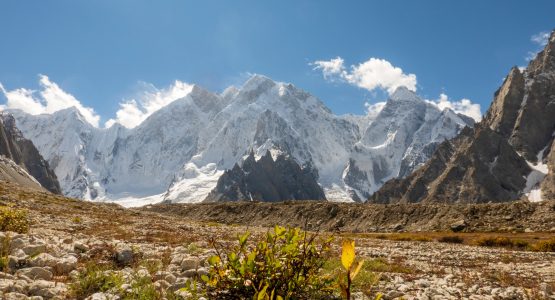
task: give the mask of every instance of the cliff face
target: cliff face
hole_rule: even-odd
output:
[[[210,193],[205,200],[205,202],[227,201],[262,201],[273,202],[289,200],[326,200],[325,195],[323,190],[317,182],[317,177],[310,167],[301,167],[295,160],[288,156],[280,154],[274,159],[268,150],[265,155],[256,161],[253,151],[244,161],[240,167],[237,163],[231,170],[227,171],[220,177],[216,186]]]
[[[2,161],[4,173],[4,179],[28,186],[32,186],[37,185],[37,181],[44,188],[53,193],[61,194],[61,189],[55,174],[50,168],[47,161],[43,158],[30,140],[25,139],[15,125],[15,120],[10,114],[0,114],[0,155],[4,156]],[[29,175],[33,178],[28,179]]]
[[[397,179],[389,181],[377,192],[370,197],[370,202],[380,203],[411,202],[426,202],[471,203],[511,201],[526,197],[531,201],[539,201],[547,199],[555,199],[555,153],[553,143],[555,131],[555,30],[551,35],[547,45],[524,70],[512,69],[501,86],[496,92],[492,103],[483,120],[472,129],[467,128],[457,137],[442,144],[425,165],[404,179]]]

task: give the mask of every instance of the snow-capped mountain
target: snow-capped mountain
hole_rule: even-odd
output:
[[[474,123],[468,118],[457,114],[450,110],[441,110],[402,87],[395,92],[377,115],[359,116],[336,116],[320,100],[290,84],[277,82],[260,75],[254,75],[240,88],[229,88],[220,95],[194,86],[189,94],[156,111],[137,127],[128,129],[116,124],[107,129],[99,129],[86,122],[76,109],[71,108],[48,115],[31,115],[18,111],[11,111],[24,135],[34,143],[53,168],[66,195],[91,200],[113,200],[128,206],[165,200],[175,202],[201,202],[216,185],[224,171],[243,161],[252,150],[259,160],[267,151],[285,153],[293,158],[300,166],[313,168],[328,200],[342,201],[363,200],[390,178],[408,174],[425,161],[440,142],[455,135],[465,126]]]
[[[463,127],[474,124],[471,118],[459,115],[448,109],[441,111],[433,104],[422,100],[414,93],[401,86],[394,92],[384,107],[366,130],[359,141],[353,146],[348,166],[344,174],[344,181],[359,199],[366,199],[389,179],[406,176],[428,160],[440,143],[455,136]]]
[[[386,203],[421,202],[471,203],[500,202],[524,199],[535,202],[555,198],[555,31],[552,31],[543,50],[532,59],[526,68],[513,67],[498,90],[494,94],[492,103],[481,122],[472,129],[465,129],[456,138],[442,143],[425,165],[412,174],[402,179],[392,179],[371,196],[371,202]]]

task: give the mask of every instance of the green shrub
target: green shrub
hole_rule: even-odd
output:
[[[438,242],[447,243],[461,244],[465,241],[464,240],[462,237],[458,236],[454,235],[456,236],[444,236],[439,238],[438,241]]]
[[[97,292],[106,292],[110,290],[119,290],[124,281],[122,275],[106,268],[93,263],[90,263],[85,266],[85,270],[79,274],[75,282],[70,285],[70,291],[75,298],[82,299]]]
[[[153,283],[151,278],[148,276],[141,276],[135,275],[132,280],[131,287],[129,291],[122,291],[122,298],[120,299],[127,300],[148,300],[163,299],[163,295],[156,289]]]
[[[28,214],[26,210],[12,208],[7,206],[0,206],[0,231],[13,231],[19,233],[27,233],[29,230],[29,221]]]
[[[330,251],[331,239],[324,240],[317,244],[315,240],[317,235],[311,236],[297,228],[295,229],[276,226],[272,232],[268,232],[264,238],[253,245],[249,245],[250,234],[248,232],[238,238],[238,245],[228,249],[222,249],[216,246],[217,255],[209,258],[210,269],[208,275],[202,276],[209,298],[227,298],[231,296],[242,299],[257,297],[256,299],[317,299],[333,293],[335,279],[322,275],[322,269]]]

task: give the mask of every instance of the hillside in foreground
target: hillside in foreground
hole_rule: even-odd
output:
[[[39,296],[43,299],[137,299],[139,294],[148,295],[146,299],[175,299],[188,294],[182,290],[189,278],[195,278],[208,272],[207,258],[215,253],[210,241],[218,241],[218,245],[233,245],[238,235],[250,230],[252,241],[264,236],[271,224],[254,219],[251,226],[233,224],[221,211],[238,209],[237,205],[223,204],[184,206],[182,211],[211,211],[222,216],[221,222],[216,218],[199,217],[197,221],[177,210],[172,213],[160,213],[153,207],[142,209],[126,209],[116,205],[79,201],[43,192],[27,190],[12,184],[0,182],[1,212],[26,210],[30,221],[28,233],[0,232],[2,271],[0,275],[0,289],[3,299],[25,299],[29,296]],[[552,299],[555,280],[555,253],[532,251],[540,243],[546,244],[553,233],[543,232],[519,232],[489,233],[440,231],[433,233],[355,233],[356,218],[342,227],[342,231],[333,233],[333,228],[322,223],[322,236],[334,236],[331,252],[323,272],[333,272],[337,266],[333,264],[339,256],[339,244],[343,238],[353,238],[356,242],[357,257],[365,260],[362,276],[355,282],[355,299],[365,299],[363,293],[382,292],[385,299],[426,299],[430,298],[453,299]],[[240,210],[259,209],[269,220],[283,224],[292,211],[305,215],[318,211],[307,204],[287,205],[255,204],[244,203]],[[335,204],[338,216],[360,213],[362,215],[372,210],[372,206],[343,205]],[[543,209],[554,210],[554,203],[522,205],[522,217],[538,215]],[[487,241],[510,241],[510,245],[496,245],[514,248],[485,247],[477,245],[497,246]],[[404,214],[410,217],[408,205]],[[442,211],[437,206],[428,210]],[[496,211],[491,210],[489,214],[492,218]]]

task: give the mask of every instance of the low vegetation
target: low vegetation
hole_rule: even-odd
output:
[[[18,209],[7,206],[0,206],[0,231],[11,231],[19,233],[27,233],[29,230],[29,220],[27,211],[22,209]]]
[[[70,284],[70,289],[73,296],[78,299],[83,299],[97,292],[104,292],[116,290],[120,288],[124,281],[122,276],[118,273],[104,266],[104,267],[91,262],[85,266],[84,270],[80,273],[74,283]]]
[[[464,241],[465,240],[461,237],[456,235],[454,236],[444,236],[439,238],[438,241],[439,242],[445,243],[462,244]]]
[[[500,247],[521,250],[525,250],[529,248],[529,243],[525,241],[512,239],[505,237],[486,237],[476,241],[477,246],[494,247]]]
[[[503,248],[522,251],[555,252],[555,240],[550,233],[492,233],[490,232],[486,233],[478,232],[453,234],[444,232],[424,232],[422,233],[391,233],[369,234],[363,236],[379,239],[398,241],[417,241],[426,242],[435,241],[445,243],[474,245],[474,246]]]
[[[10,250],[11,242],[11,238],[9,234],[6,234],[0,241],[0,272],[4,272],[8,271],[8,265]]]
[[[231,248],[225,248],[214,243],[215,248],[218,254],[209,258],[210,270],[209,274],[202,277],[206,287],[207,294],[212,298],[225,298],[230,295],[234,295],[240,298],[271,299],[312,298],[321,298],[332,293],[332,285],[334,278],[324,276],[321,270],[330,254],[331,239],[317,241],[317,235],[310,235],[298,229],[276,226],[272,232],[268,232],[264,239],[250,243],[250,232],[238,237],[238,245]]]
[[[555,252],[555,238],[551,238],[553,239],[538,242],[531,246],[531,249],[535,251],[544,252]]]

